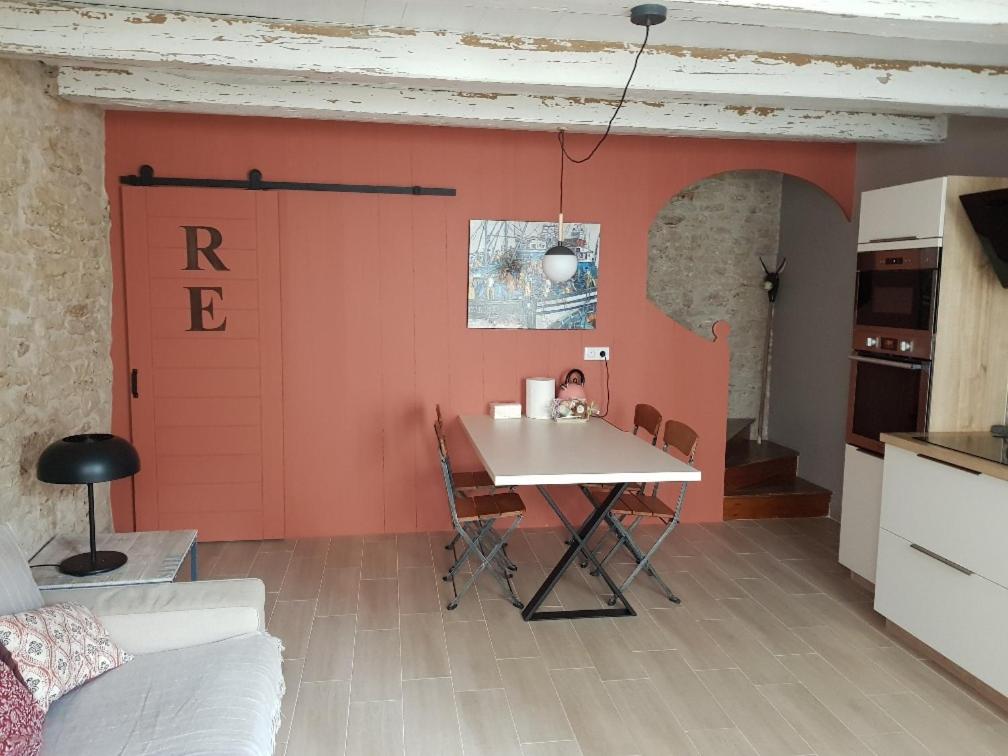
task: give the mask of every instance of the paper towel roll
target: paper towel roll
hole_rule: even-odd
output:
[[[537,419],[550,419],[551,402],[555,397],[555,382],[553,378],[536,377],[526,379],[526,417]]]

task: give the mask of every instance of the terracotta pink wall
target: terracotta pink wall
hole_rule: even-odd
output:
[[[253,166],[273,180],[448,186],[458,189],[457,197],[444,201],[444,252],[435,266],[385,290],[384,298],[410,292],[403,317],[415,319],[415,335],[398,349],[381,350],[375,364],[347,364],[343,369],[398,379],[396,409],[411,412],[412,424],[398,454],[415,449],[405,468],[388,457],[373,460],[368,481],[332,480],[333,486],[374,485],[368,494],[345,498],[348,507],[364,504],[382,512],[358,525],[331,504],[288,503],[288,535],[323,535],[352,529],[397,531],[441,527],[446,521],[443,487],[439,489],[430,428],[434,402],[440,402],[449,419],[449,440],[456,466],[474,466],[477,462],[454,418],[457,414],[483,412],[488,401],[521,398],[524,377],[541,374],[557,375],[569,367],[582,366],[588,374],[590,394],[599,399],[603,375],[599,363],[582,364],[583,345],[611,346],[612,421],[627,428],[635,402],[645,401],[697,428],[700,435],[697,463],[705,478],[688,496],[685,520],[721,520],[729,337],[715,342],[696,336],[663,315],[646,297],[648,228],[659,209],[680,190],[709,175],[739,169],[776,170],[811,181],[832,196],[849,216],[852,200],[855,152],[852,145],[613,136],[588,165],[568,166],[565,205],[567,219],[602,224],[598,329],[580,332],[487,331],[466,329],[468,221],[473,218],[551,219],[557,210],[557,145],[553,134],[277,119],[122,112],[107,113],[107,185],[113,215],[112,252],[114,269],[113,354],[115,366],[114,432],[129,435],[126,350],[118,178],[150,163],[161,176],[243,178]],[[354,232],[355,248],[342,250],[334,239],[332,253],[357,256],[376,271],[424,255],[410,236],[399,234],[393,247],[380,244],[388,233],[368,235],[365,227]],[[386,204],[390,211],[380,213],[380,224],[424,223],[424,198]],[[130,491],[124,486],[113,492],[117,528],[132,528]],[[528,524],[555,524],[537,493],[527,491]],[[377,393],[368,395],[377,428],[389,423]],[[580,155],[594,137],[573,136],[567,142]],[[353,397],[320,395],[318,403],[354,401]],[[381,317],[362,339],[382,337]],[[324,326],[300,339],[325,339]],[[333,298],[345,295],[334,280]],[[345,442],[332,441],[335,454]]]

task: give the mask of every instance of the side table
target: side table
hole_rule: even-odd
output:
[[[54,566],[70,555],[89,551],[87,536],[55,535],[30,561],[33,576],[40,590],[173,582],[187,554],[190,556],[190,577],[194,582],[198,576],[197,547],[197,530],[181,530],[107,534],[98,534],[96,548],[124,552],[129,559],[125,565],[108,573],[79,577],[63,574]]]

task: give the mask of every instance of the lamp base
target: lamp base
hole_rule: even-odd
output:
[[[96,551],[94,562],[90,553],[79,554],[68,558],[61,562],[58,569],[61,573],[78,577],[83,577],[110,572],[126,564],[127,556],[121,552],[111,551]]]

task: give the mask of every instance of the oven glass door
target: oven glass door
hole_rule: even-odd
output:
[[[848,421],[848,440],[851,444],[883,453],[884,446],[879,439],[880,434],[888,432],[924,432],[927,426],[928,396],[930,381],[930,363],[925,361],[908,362],[858,355],[852,355],[851,402]]]
[[[857,299],[855,321],[857,325],[926,331],[932,331],[937,271],[933,269],[900,269],[896,270],[863,270],[858,272],[857,283]]]

